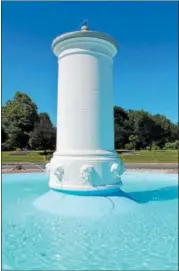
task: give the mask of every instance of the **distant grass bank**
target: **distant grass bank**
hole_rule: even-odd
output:
[[[19,150],[18,152],[14,151],[3,151],[2,154],[1,158],[2,164],[15,163],[44,163],[48,161],[48,160],[44,154],[43,156],[43,152],[37,151],[31,151],[27,153],[24,153],[24,155],[20,155],[19,154]],[[22,153],[23,154],[23,151]]]
[[[131,155],[123,155],[119,154],[119,156],[124,163],[178,163],[178,150],[168,150],[164,151],[136,151],[137,154]]]
[[[119,156],[124,163],[178,163],[178,151],[176,150],[168,150],[164,151],[136,151],[131,154],[123,154],[119,153]],[[47,156],[43,155],[43,151],[31,151],[22,155],[19,154],[19,152],[12,151],[10,152],[4,152],[6,151],[2,152],[2,164],[21,163],[37,163],[42,164],[47,162],[51,157],[51,155]]]

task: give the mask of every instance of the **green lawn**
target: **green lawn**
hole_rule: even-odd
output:
[[[25,156],[15,155],[16,152],[15,151],[5,152],[6,151],[2,152],[2,164],[11,163],[45,163],[47,161],[45,156],[41,154],[44,152],[36,151],[29,152],[27,156]]]
[[[135,152],[140,154],[138,155],[123,155],[119,154],[119,156],[124,163],[178,163],[178,151],[176,150],[172,150],[170,151],[165,151],[161,152],[157,151],[137,151]],[[39,151],[33,151],[27,154],[27,156],[23,156],[15,155],[16,152],[2,152],[2,162],[3,164],[8,163],[45,163],[49,160]]]
[[[141,155],[120,155],[119,153],[119,156],[124,163],[178,163],[178,151],[176,150],[169,150],[165,151],[135,151]]]

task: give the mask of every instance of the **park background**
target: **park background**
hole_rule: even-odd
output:
[[[19,162],[44,162],[49,159],[55,149],[56,139],[57,80],[57,66],[56,59],[50,48],[52,40],[59,34],[79,29],[84,17],[88,18],[90,29],[107,32],[118,40],[120,49],[114,63],[114,99],[115,147],[125,161],[142,162],[177,162],[178,144],[178,78],[177,73],[178,67],[177,63],[178,41],[178,2],[172,2],[75,2],[2,2],[2,152],[2,163]],[[125,149],[133,153],[126,156]]]

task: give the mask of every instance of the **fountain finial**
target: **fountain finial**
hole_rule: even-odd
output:
[[[88,25],[88,21],[86,18],[83,22],[81,29],[81,31],[89,31]]]

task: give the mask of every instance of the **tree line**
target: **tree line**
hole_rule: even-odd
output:
[[[178,124],[172,123],[165,115],[157,114],[153,115],[143,110],[129,110],[127,111],[120,107],[115,106],[114,109],[115,136],[115,148],[119,149],[123,148],[132,150],[133,149],[141,150],[142,149],[150,149],[148,150],[155,149],[153,150],[162,149],[178,149],[179,144],[178,143]]]
[[[47,113],[38,113],[38,109],[37,106],[28,95],[20,92],[16,92],[14,97],[12,100],[8,100],[2,108],[2,125],[1,130],[2,146],[2,150],[14,150],[18,148],[22,149],[26,148],[34,150],[54,150],[56,143],[56,129]],[[154,115],[142,110],[126,110],[116,105],[114,108],[115,144],[115,149],[126,149],[130,150],[137,149],[178,149],[178,124],[173,123],[163,115],[158,114]]]

